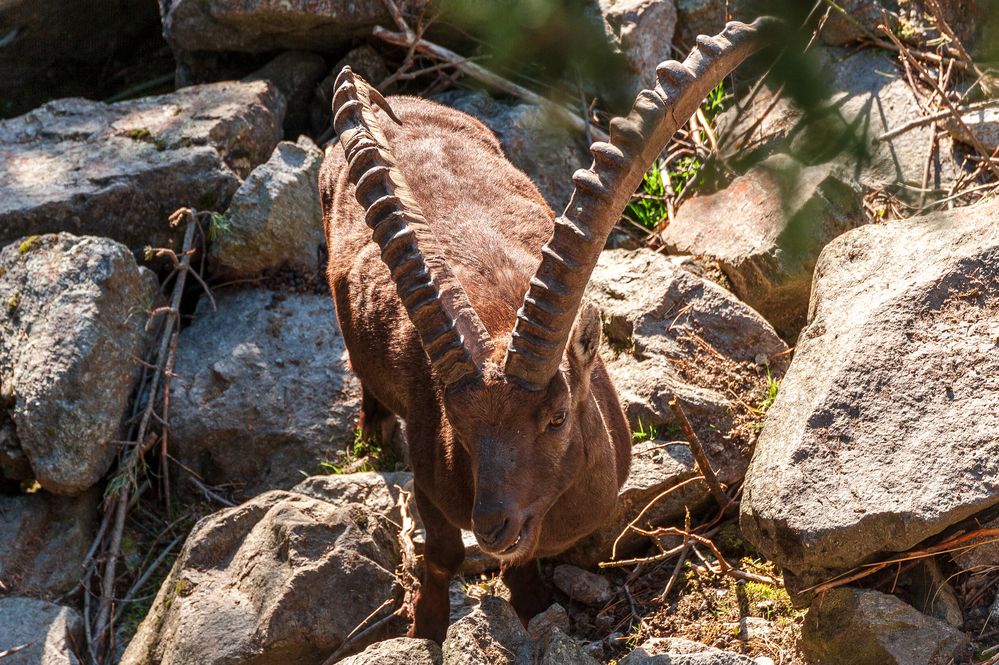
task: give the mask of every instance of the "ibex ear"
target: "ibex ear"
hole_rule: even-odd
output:
[[[572,372],[587,376],[597,356],[601,339],[602,323],[599,307],[591,303],[584,303],[577,317],[568,345],[568,356]]]

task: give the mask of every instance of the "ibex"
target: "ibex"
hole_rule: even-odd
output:
[[[449,621],[448,586],[464,557],[460,528],[472,529],[482,549],[498,558],[515,608],[523,621],[545,607],[533,559],[558,554],[608,519],[629,469],[631,437],[617,394],[598,354],[602,322],[595,306],[581,306],[585,286],[608,236],[648,167],[713,87],[760,45],[764,18],[751,25],[731,23],[715,38],[702,37],[684,63],[666,61],[657,67],[658,85],[639,94],[629,115],[610,122],[610,142],[592,144],[593,166],[573,174],[575,189],[562,216],[557,219],[528,177],[506,160],[494,135],[472,117],[426,100],[401,96],[387,100],[346,66],[337,79],[332,106],[340,148],[328,149],[319,180],[329,253],[328,279],[351,363],[363,386],[360,422],[364,433],[376,433],[396,415],[404,422],[417,506],[426,528],[425,569],[417,596],[411,635],[442,641]]]

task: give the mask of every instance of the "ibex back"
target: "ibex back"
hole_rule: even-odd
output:
[[[581,306],[584,289],[606,238],[647,169],[671,137],[715,85],[759,45],[762,18],[750,26],[733,23],[715,38],[702,38],[685,63],[667,62],[658,67],[659,86],[640,93],[629,116],[611,121],[610,143],[593,144],[594,165],[573,175],[575,190],[563,215],[557,219],[528,178],[506,160],[493,134],[469,116],[422,99],[396,96],[387,101],[346,67],[338,78],[332,103],[339,146],[328,151],[319,180],[329,249],[329,282],[353,367],[364,388],[361,423],[365,435],[379,434],[396,415],[404,421],[417,505],[426,528],[425,571],[416,600],[412,635],[442,641],[449,621],[448,585],[464,557],[460,528],[471,528],[483,550],[498,558],[515,607],[524,621],[546,607],[533,560],[561,552],[609,518],[630,463],[630,432],[611,381],[598,355],[602,323],[595,306]]]

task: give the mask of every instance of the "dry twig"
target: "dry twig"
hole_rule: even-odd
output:
[[[149,319],[161,318],[161,325],[152,357],[143,364],[143,374],[134,404],[135,416],[142,415],[134,425],[129,442],[132,446],[124,452],[117,472],[108,485],[104,516],[98,534],[85,561],[86,567],[82,583],[85,588],[84,607],[87,648],[93,663],[110,662],[114,654],[113,639],[115,620],[120,617],[120,609],[112,613],[115,600],[114,591],[117,580],[117,565],[120,558],[126,518],[135,501],[147,485],[137,486],[137,480],[145,465],[144,456],[166,433],[169,414],[169,385],[175,359],[180,317],[180,308],[187,276],[196,274],[191,264],[200,213],[184,207],[170,217],[172,227],[187,221],[180,259],[171,250],[155,250],[154,255],[172,257],[175,270],[169,308],[155,310]],[[90,579],[103,561],[96,616],[90,622]],[[154,423],[162,427],[159,438],[152,430]],[[129,591],[126,600],[138,590],[139,585]],[[196,280],[204,288],[208,288],[197,275]],[[95,556],[98,550],[103,551],[100,557]]]
[[[723,513],[727,512],[732,506],[732,502],[725,492],[711,467],[710,462],[697,435],[694,431],[675,395],[669,402],[670,408],[677,420],[688,441],[691,451],[708,487]]]

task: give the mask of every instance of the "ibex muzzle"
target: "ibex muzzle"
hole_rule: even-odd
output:
[[[427,532],[424,574],[416,601],[412,635],[443,641],[448,621],[448,584],[464,557],[460,528],[472,528],[483,549],[499,557],[514,606],[523,620],[546,607],[531,559],[558,554],[609,518],[629,468],[631,435],[613,386],[598,355],[601,325],[597,310],[581,306],[584,289],[608,235],[650,164],[715,84],[761,44],[760,32],[767,18],[750,25],[731,23],[718,37],[702,38],[684,63],[666,62],[657,67],[659,86],[640,93],[629,116],[611,121],[609,143],[594,143],[592,168],[574,174],[575,190],[562,216],[557,219],[529,180],[506,160],[493,134],[469,116],[422,99],[395,96],[390,103],[346,67],[338,77],[333,98],[334,125],[340,144],[328,151],[319,180],[330,256],[328,278],[353,367],[363,386],[361,425],[365,433],[376,433],[396,415],[405,422],[417,504]]]

